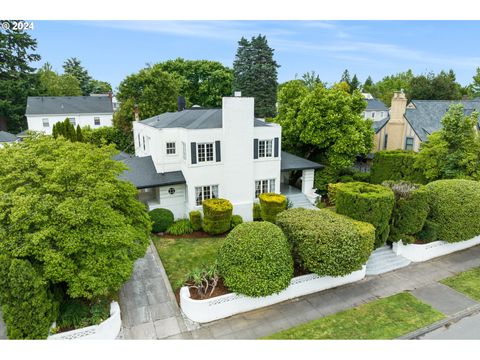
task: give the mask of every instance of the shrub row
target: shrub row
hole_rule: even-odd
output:
[[[422,170],[414,167],[417,155],[415,152],[402,150],[387,150],[375,153],[370,178],[371,183],[379,184],[387,180],[392,180],[396,181],[403,180],[422,184],[426,182]]]

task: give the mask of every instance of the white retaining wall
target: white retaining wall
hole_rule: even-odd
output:
[[[433,258],[441,256],[472,247],[480,244],[480,235],[471,239],[454,243],[450,243],[443,241],[437,241],[425,244],[411,244],[405,245],[400,241],[393,244],[393,251],[398,255],[400,255],[414,262],[420,262],[429,260]]]
[[[110,317],[98,325],[95,325],[58,334],[50,335],[46,340],[112,340],[116,338],[120,332],[121,324],[120,308],[118,302],[112,302],[110,308]]]
[[[362,269],[342,277],[320,277],[315,274],[310,274],[297,277],[292,279],[289,286],[280,293],[258,298],[250,297],[233,293],[203,300],[194,300],[190,298],[190,293],[188,287],[182,287],[180,291],[180,306],[185,315],[191,320],[202,323],[208,322],[228,317],[236,314],[253,310],[268,306],[298,297],[362,280],[365,276],[366,266],[363,266]]]

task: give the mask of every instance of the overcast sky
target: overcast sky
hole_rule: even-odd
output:
[[[275,59],[281,66],[278,71],[279,83],[300,76],[305,72],[314,70],[323,81],[330,83],[338,81],[344,69],[348,68],[352,76],[355,72],[362,83],[369,74],[376,81],[387,75],[411,69],[416,73],[453,69],[457,75],[457,80],[464,85],[470,83],[476,67],[480,65],[480,21],[151,21],[35,21],[31,34],[38,42],[37,52],[43,57],[37,67],[47,61],[53,65],[54,69],[61,72],[63,61],[69,57],[78,57],[94,78],[110,82],[114,88],[128,75],[138,71],[148,63],[153,63],[175,58],[216,60],[231,68],[235,56],[238,40],[243,36],[249,38],[258,34],[266,35],[270,46],[275,50]]]

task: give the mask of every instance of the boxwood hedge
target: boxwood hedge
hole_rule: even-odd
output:
[[[381,151],[375,153],[370,175],[370,183],[379,184],[387,180],[397,181],[402,180],[409,181],[422,184],[426,182],[422,170],[414,167],[414,164],[416,160],[417,153],[412,151],[400,150],[387,150]]]
[[[285,210],[287,206],[287,200],[286,196],[282,194],[270,193],[264,193],[259,195],[261,214],[262,220],[271,222],[275,224],[277,214]]]
[[[231,202],[225,199],[217,198],[212,199],[207,199],[202,202],[204,216],[203,223],[203,230],[209,234],[219,234],[224,233],[230,230],[231,220],[233,208]]]
[[[288,286],[293,275],[293,261],[289,244],[285,236],[277,226],[268,222],[248,222],[237,225],[228,235],[219,251],[217,259],[220,273],[228,289],[234,292],[254,297],[265,296],[279,292]]]
[[[158,208],[150,211],[149,214],[150,218],[152,221],[152,232],[155,233],[164,232],[173,224],[174,220],[174,215],[170,210],[162,208]]]
[[[302,208],[294,208],[283,212],[277,216],[277,224],[284,232],[292,246],[295,261],[306,270],[322,276],[343,276],[360,269],[367,261],[373,249],[375,237],[375,230],[372,225],[364,222],[356,221],[326,209],[316,210],[310,210]]]
[[[452,179],[448,180],[440,180],[429,183],[425,187],[429,193],[430,205],[431,208],[428,220],[436,224],[438,239],[449,242],[457,242],[470,239],[480,234],[480,182],[471,180]]]
[[[391,189],[382,186],[359,182],[351,182],[338,185],[335,200],[336,209],[339,214],[347,215],[353,219],[370,223],[375,226],[375,248],[383,246],[388,238],[390,228],[389,224],[394,204],[394,194]]]

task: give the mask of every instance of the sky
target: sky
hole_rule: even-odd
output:
[[[375,82],[384,76],[412,69],[415,74],[452,69],[457,73],[457,80],[463,85],[470,83],[476,67],[480,67],[480,21],[286,21],[227,21],[223,20],[209,21],[122,21],[118,20],[102,21],[63,21],[43,20],[34,22],[34,30],[28,30],[38,43],[37,51],[43,59],[36,66],[48,61],[56,71],[63,72],[62,65],[68,57],[78,57],[94,79],[110,82],[115,89],[125,77],[150,64],[176,58],[216,60],[231,68],[241,36],[248,38],[259,34],[266,35],[269,44],[274,50],[274,58],[280,66],[278,73],[279,83],[300,77],[307,71],[313,71],[320,76],[321,80],[330,84],[339,80],[344,69],[348,69],[351,75],[356,74],[362,83],[370,75]]]

